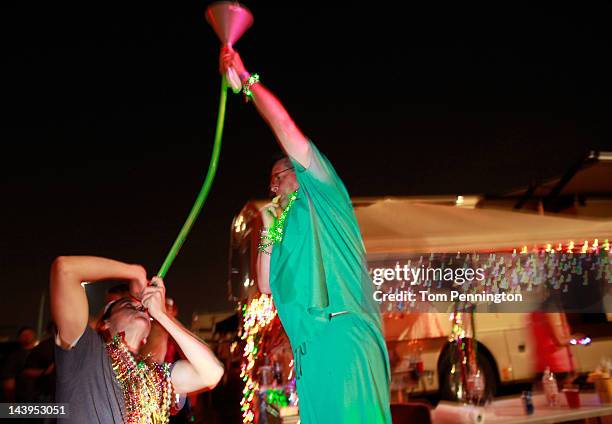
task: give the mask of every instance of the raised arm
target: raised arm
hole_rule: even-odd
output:
[[[308,140],[297,126],[280,101],[265,87],[260,82],[251,86],[252,98],[257,109],[260,114],[268,124],[277,138],[281,147],[287,154],[295,159],[304,166],[308,167],[310,145]],[[238,53],[231,48],[225,47],[221,50],[220,66],[224,74],[228,67],[233,67],[240,76],[243,83],[248,79],[250,75],[246,69]]]
[[[71,346],[83,333],[88,323],[89,310],[85,290],[81,283],[113,279],[130,281],[130,290],[136,295],[147,285],[146,272],[141,266],[124,263],[106,258],[86,256],[64,256],[56,258],[51,267],[50,284],[50,300],[52,317],[57,326],[57,330],[62,347]]]
[[[178,321],[165,311],[165,288],[160,278],[154,277],[151,285],[143,290],[142,302],[150,314],[169,334],[176,342],[187,359],[177,361],[172,371],[171,379],[176,393],[188,393],[208,388],[212,388],[219,382],[223,375],[223,367],[209,347],[190,332]]]

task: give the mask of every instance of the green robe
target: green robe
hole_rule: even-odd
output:
[[[390,369],[385,341],[382,335],[379,311],[372,296],[373,285],[367,271],[364,246],[348,192],[330,163],[311,142],[311,156],[308,170],[292,158],[300,188],[295,201],[286,218],[282,243],[274,245],[270,268],[270,284],[276,308],[293,350],[300,414],[302,424],[363,424],[391,423],[389,404],[389,391]],[[342,311],[349,313],[330,317],[330,313]]]

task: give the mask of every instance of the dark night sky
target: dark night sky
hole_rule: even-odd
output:
[[[450,9],[438,3],[429,8],[400,8],[379,3],[347,9],[324,2],[247,2],[255,16],[255,24],[237,45],[249,69],[259,72],[265,84],[279,96],[302,128],[332,160],[352,195],[390,195],[498,193],[561,173],[591,149],[612,149],[608,119],[610,112],[609,9],[533,9]],[[35,322],[40,293],[47,285],[49,264],[59,254],[96,254],[143,264],[152,274],[158,269],[185,218],[203,180],[210,156],[218,101],[217,38],[202,17],[208,2],[171,2],[2,2],[0,15],[2,47],[2,145],[0,245],[0,277],[4,290],[0,303],[0,326],[4,331]],[[227,310],[226,294],[227,246],[231,218],[249,198],[266,196],[268,168],[277,149],[271,133],[251,106],[234,95],[229,100],[225,135],[218,175],[204,210],[166,279],[170,295],[176,298],[185,321],[193,311]]]

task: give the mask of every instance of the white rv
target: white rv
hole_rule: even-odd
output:
[[[550,244],[599,239],[603,243],[605,239],[612,240],[612,220],[589,220],[537,215],[530,213],[476,208],[478,197],[453,197],[393,198],[370,198],[352,199],[367,253],[368,264],[374,269],[381,264],[404,263],[410,256],[431,252],[498,252]],[[382,310],[385,336],[390,353],[393,395],[400,398],[410,392],[439,392],[443,398],[453,397],[451,387],[452,361],[448,360],[451,329],[450,313],[444,312],[403,312],[392,307]],[[502,384],[532,379],[535,374],[532,363],[534,345],[529,327],[528,314],[507,312],[501,309],[494,313],[475,313],[472,328],[476,328],[477,359],[487,393],[493,393]],[[259,231],[261,223],[258,212],[264,202],[252,201],[247,203],[233,221],[231,239],[229,288],[234,300],[244,303],[257,296],[257,279],[255,263]],[[578,315],[571,319],[572,330],[590,336],[592,342],[586,346],[571,347],[576,369],[581,372],[593,371],[603,358],[612,356],[612,310],[609,284],[602,296],[605,304],[600,314]],[[415,373],[415,357],[420,363]],[[553,320],[559,320],[559,316],[552,316]],[[608,264],[608,273],[612,272]]]

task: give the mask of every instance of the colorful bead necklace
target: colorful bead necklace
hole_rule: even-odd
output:
[[[274,216],[272,225],[270,227],[267,232],[262,232],[261,240],[258,247],[258,251],[268,253],[264,249],[274,244],[281,242],[283,238],[283,232],[285,221],[290,210],[297,197],[298,189],[289,195],[289,202],[279,217]]]
[[[168,363],[158,364],[151,360],[150,355],[137,361],[129,350],[124,340],[124,333],[112,337],[110,341],[105,344],[114,371],[123,393],[125,405],[125,422],[132,424],[166,424],[169,420],[173,388],[170,376],[170,367]]]

